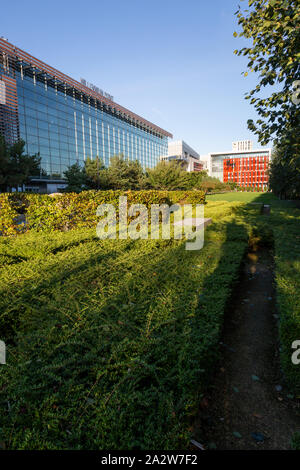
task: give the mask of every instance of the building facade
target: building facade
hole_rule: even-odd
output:
[[[78,82],[11,44],[1,37],[0,42],[0,132],[9,144],[21,138],[25,141],[27,154],[40,154],[42,170],[40,175],[34,175],[34,181],[44,181],[53,184],[63,178],[64,171],[71,165],[77,162],[83,164],[88,157],[93,158],[99,156],[107,167],[111,156],[122,154],[126,159],[139,160],[143,167],[154,167],[162,155],[168,155],[168,138],[171,134],[113,101],[111,96],[96,87],[91,88],[82,82]]]
[[[268,186],[268,175],[267,171],[269,166],[269,157],[265,155],[255,155],[248,157],[241,157],[227,158],[223,160],[223,182],[234,182],[243,187],[250,187],[262,191],[266,190]]]
[[[252,188],[261,191],[267,190],[269,177],[268,176],[268,170],[271,158],[271,149],[248,150],[242,151],[235,150],[224,152],[212,153],[208,154],[208,171],[209,175],[217,178],[223,182],[227,182],[231,181],[237,183],[239,186]]]
[[[202,171],[204,168],[204,162],[200,161],[200,156],[198,153],[182,140],[171,142],[168,143],[168,152],[167,156],[162,155],[161,160],[174,161],[182,162],[181,163],[184,169],[189,172],[196,171]]]

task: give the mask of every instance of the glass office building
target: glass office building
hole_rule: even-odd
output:
[[[114,102],[108,94],[101,94],[102,90],[92,88],[67,76],[14,46],[4,39],[0,39],[0,132],[8,142],[13,142],[21,138],[26,142],[26,153],[31,154],[40,153],[43,172],[35,177],[56,181],[63,177],[63,172],[71,165],[77,162],[83,164],[87,157],[94,158],[98,155],[107,166],[111,156],[121,154],[131,160],[139,160],[143,167],[154,167],[162,155],[168,155],[168,137],[173,137],[170,133]]]

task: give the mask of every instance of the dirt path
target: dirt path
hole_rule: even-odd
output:
[[[290,443],[293,433],[300,429],[299,407],[284,386],[280,371],[277,338],[278,338],[272,264],[273,260],[268,250],[262,249],[255,253],[249,253],[240,282],[236,289],[236,294],[233,300],[232,309],[227,318],[221,347],[223,354],[219,370],[214,381],[214,388],[211,393],[201,404],[200,419],[196,426],[196,435],[212,448],[223,449],[290,449]]]

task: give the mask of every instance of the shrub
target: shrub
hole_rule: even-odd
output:
[[[300,430],[298,433],[297,431],[293,437],[292,442],[291,444],[293,449],[296,450],[300,450]]]
[[[127,200],[128,206],[135,204],[145,204],[149,209],[152,204],[162,204],[166,203],[171,204],[179,203],[192,204],[205,204],[205,196],[203,192],[199,191],[157,191],[153,190],[135,191],[128,191],[114,190],[101,191],[91,190],[78,193],[64,193],[55,198],[47,195],[16,193],[13,195],[2,195],[2,203],[3,207],[0,225],[1,229],[5,235],[13,234],[17,233],[17,227],[15,221],[18,213],[26,213],[26,230],[34,229],[40,231],[53,231],[57,230],[66,231],[76,228],[92,227],[96,226],[98,220],[96,214],[97,207],[101,204],[113,204],[118,214],[120,196],[127,196]]]
[[[209,381],[217,356],[225,306],[230,296],[247,243],[247,233],[243,225],[237,223],[228,203],[227,210],[207,229],[205,246],[201,251],[187,252],[182,241],[171,240],[131,241],[99,240],[89,231],[56,232],[50,237],[43,233],[29,232],[4,244],[0,242],[4,253],[16,256],[22,251],[27,258],[0,271],[0,324],[2,337],[7,341],[9,366],[0,372],[0,405],[2,409],[0,440],[10,449],[185,449],[189,441],[189,419],[195,412]],[[213,216],[214,207],[208,212]]]
[[[0,235],[4,236],[13,235],[17,234],[20,229],[17,222],[18,213],[15,201],[13,195],[8,193],[3,193],[5,194],[0,194]]]

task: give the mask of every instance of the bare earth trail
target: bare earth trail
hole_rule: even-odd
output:
[[[300,430],[299,406],[284,386],[279,364],[277,319],[275,303],[275,294],[273,278],[273,259],[268,249],[262,249],[254,253],[249,253],[245,263],[240,281],[236,288],[231,310],[226,318],[222,344],[222,359],[210,395],[201,403],[199,420],[195,425],[195,435],[211,448],[233,450],[272,449],[290,449],[291,438],[295,432]]]

